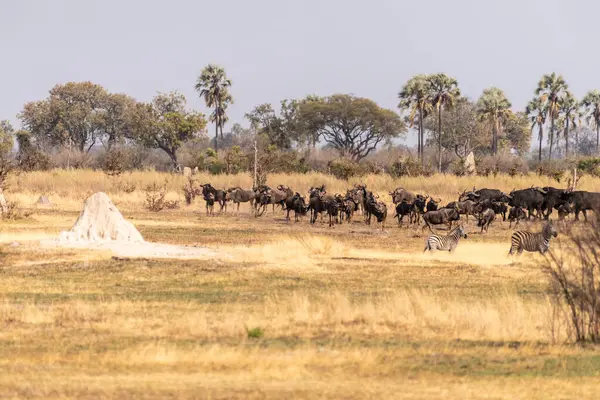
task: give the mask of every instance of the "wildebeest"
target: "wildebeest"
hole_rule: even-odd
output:
[[[398,223],[401,227],[402,225],[403,219],[407,214],[409,217],[409,223],[413,222],[412,221],[412,212],[413,204],[409,204],[408,202],[404,201],[401,202],[397,204],[395,209],[396,213],[393,217],[398,219]]]
[[[493,209],[489,208],[485,210],[479,215],[478,224],[481,228],[481,233],[486,232],[488,231],[490,224],[494,221],[496,213],[495,213]]]
[[[210,183],[201,184],[202,192],[203,197],[206,201],[210,193],[213,195],[213,200],[220,204],[220,212],[223,212],[224,208],[226,212],[227,200],[227,192],[219,189],[215,189]],[[208,212],[208,203],[207,205],[207,214]],[[213,205],[214,207],[214,202]]]
[[[306,215],[308,210],[308,206],[306,204],[305,198],[300,195],[300,194],[296,192],[293,197],[292,199],[291,208],[294,212],[295,214],[295,222],[298,222],[301,217]]]
[[[445,208],[452,209],[456,208],[458,210],[459,214],[467,216],[466,217],[466,221],[468,221],[468,216],[470,215],[474,215],[475,202],[471,200],[466,200],[464,201],[452,202],[448,204]]]
[[[573,212],[573,210],[572,206],[568,203],[561,204],[563,205],[558,206],[557,211],[559,216],[559,220],[564,220],[567,216]]]
[[[513,190],[510,194],[511,198],[508,204],[513,207],[520,207],[526,209],[528,212],[528,219],[532,216],[534,211],[536,211],[539,218],[541,218],[542,214],[542,207],[544,200],[544,194],[540,188],[529,188],[527,189],[517,190]]]
[[[521,219],[525,219],[527,217],[526,212],[523,208],[519,207],[511,207],[508,218],[509,222],[509,229],[512,228],[512,223],[515,222],[515,229],[518,225]]]
[[[291,211],[293,210],[293,205],[294,199],[296,192],[295,192],[289,187],[285,185],[279,185],[277,188],[280,192],[285,193],[285,198],[283,199],[283,203],[287,211],[286,220],[288,220],[291,218],[289,216]]]
[[[526,231],[517,231],[512,234],[511,239],[511,247],[509,251],[509,255],[516,253],[520,255],[524,250],[531,252],[539,252],[543,254],[548,251],[551,238],[553,237],[557,237],[557,233],[550,220],[544,226],[542,232],[534,233]]]
[[[390,191],[389,194],[392,198],[393,203],[396,204],[401,203],[399,202],[405,201],[411,205],[414,201],[416,197],[414,194],[401,187],[400,187],[393,190],[395,191]]]
[[[459,225],[447,235],[443,236],[436,234],[430,235],[427,240],[425,247],[424,252],[428,250],[432,251],[439,250],[453,252],[461,238],[467,238],[467,235],[463,227]]]
[[[441,198],[437,200],[435,200],[432,198],[430,198],[426,206],[426,211],[435,211],[438,209],[439,205],[441,202]]]
[[[234,187],[227,190],[227,198],[233,202],[233,204],[237,204],[237,212],[239,212],[240,203],[250,202],[251,208],[253,208],[256,195],[255,191],[251,189],[247,190],[242,189],[239,187]]]
[[[366,210],[368,215],[368,219],[366,221],[367,224],[370,224],[372,215],[374,215],[381,226],[383,232],[385,225],[385,221],[387,217],[387,206],[382,202],[377,200],[377,198],[372,192],[368,192],[366,198]]]
[[[591,210],[595,212],[597,216],[600,216],[600,193],[596,192],[578,191],[573,191],[566,196],[568,202],[572,204],[575,215],[575,220],[579,221],[579,212],[583,212],[584,217],[587,222],[587,216],[586,211]]]
[[[499,202],[492,201],[488,199],[478,203],[474,207],[474,213],[481,213],[488,209],[492,209],[496,215],[497,214],[502,215],[504,222],[506,219],[506,215],[508,210],[506,204]]]
[[[426,225],[433,234],[432,225],[440,225],[444,224],[448,226],[448,229],[451,229],[452,223],[454,221],[460,221],[460,217],[457,207],[453,208],[443,208],[439,210],[435,211],[429,211],[423,214],[422,218],[425,224],[422,228],[423,229]]]
[[[206,204],[206,211],[207,215],[214,215],[214,208],[215,198],[213,193],[209,193],[204,197]]]
[[[428,196],[424,196],[417,194],[411,206],[410,214],[410,218],[409,223],[418,223],[419,217],[425,213],[426,203]]]
[[[311,225],[315,223],[318,215],[328,211],[328,207],[330,202],[334,201],[334,197],[327,194],[324,186],[315,188],[311,187],[309,190],[309,205]]]

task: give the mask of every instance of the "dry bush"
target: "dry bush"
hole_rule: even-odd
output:
[[[146,203],[146,208],[150,211],[154,212],[158,212],[162,210],[166,207],[166,203],[165,198],[167,191],[168,182],[166,180],[162,185],[155,182],[145,186],[144,188]]]
[[[569,338],[578,342],[590,341],[595,342],[600,342],[600,229],[599,222],[595,220],[590,229],[576,230],[571,226],[565,225],[565,231],[566,241],[561,242],[560,252],[550,252],[546,262],[542,267],[550,279],[553,294],[555,311],[553,317],[559,322],[562,317],[562,322],[566,325]]]
[[[184,197],[187,205],[190,205],[201,192],[200,188],[197,183],[197,180],[192,176],[188,176],[186,181],[182,188],[184,193]]]
[[[6,206],[3,213],[1,215],[2,219],[12,221],[21,220],[29,218],[34,212],[29,211],[25,211],[20,207],[19,202],[13,201],[11,202],[7,202]]]
[[[180,201],[178,200],[166,200],[164,203],[164,208],[169,209],[176,209],[180,208]]]
[[[527,163],[521,158],[517,156],[509,154],[500,154],[496,156],[488,156],[484,157],[476,163],[477,172],[481,175],[486,176],[493,175],[495,176],[500,173],[508,174],[509,176],[526,175],[529,169]]]
[[[124,172],[126,163],[126,153],[122,150],[118,148],[113,148],[108,151],[102,156],[101,165],[102,170],[109,176],[119,176]]]

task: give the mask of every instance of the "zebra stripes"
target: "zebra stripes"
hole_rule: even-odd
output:
[[[524,250],[530,252],[539,252],[543,254],[548,251],[551,238],[558,235],[551,222],[547,222],[542,231],[536,233],[525,231],[517,231],[512,234],[511,239],[511,247],[509,252],[509,256],[515,253],[521,254]]]
[[[440,250],[452,252],[457,246],[460,239],[464,237],[466,240],[467,236],[462,226],[458,226],[458,227],[451,231],[448,235],[444,236],[435,234],[429,236],[426,242],[424,252],[428,250],[432,251],[436,250]]]

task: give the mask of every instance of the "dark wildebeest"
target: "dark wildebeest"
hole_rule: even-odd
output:
[[[409,223],[412,223],[412,212],[413,204],[409,204],[409,203],[405,201],[401,201],[403,202],[397,203],[395,209],[396,213],[393,217],[398,219],[398,223],[401,227],[402,226],[403,218],[407,215],[409,215]]]
[[[506,216],[508,209],[505,203],[491,201],[490,199],[477,203],[474,207],[474,212],[479,214],[483,212],[488,209],[492,209],[495,213],[495,214],[502,215],[504,221],[506,220]]]
[[[371,216],[375,215],[377,222],[381,225],[381,229],[383,232],[385,225],[385,221],[387,217],[387,207],[384,202],[378,201],[376,196],[372,192],[368,192],[366,198],[367,200],[366,205],[366,209],[368,216],[366,223],[370,225],[371,220]]]
[[[277,188],[279,191],[285,193],[286,197],[284,198],[283,203],[284,204],[287,211],[286,220],[290,219],[289,215],[293,208],[293,205],[294,197],[296,193],[286,185],[279,185]]]
[[[301,217],[306,215],[308,210],[308,206],[306,204],[305,198],[300,195],[299,193],[295,193],[292,202],[291,207],[294,211],[295,215],[295,222],[298,222]]]
[[[510,196],[497,189],[487,189],[487,188],[476,190],[474,186],[473,191],[467,192],[466,190],[459,194],[459,201],[463,201],[467,200],[478,201],[490,200],[498,202],[507,202],[510,200]]]
[[[434,200],[433,198],[429,198],[431,199],[427,202],[426,209],[428,211],[435,211],[438,209],[439,205],[441,202],[441,198],[437,200]]]
[[[311,187],[309,190],[309,200],[310,218],[311,224],[315,223],[318,215],[320,214],[322,218],[324,212],[327,212],[329,203],[334,200],[333,196],[327,194],[324,186],[315,188]]]
[[[486,232],[487,232],[490,225],[494,220],[496,214],[493,209],[489,208],[488,208],[479,215],[478,226],[482,227],[481,228],[481,233]]]
[[[210,183],[209,183],[199,185],[202,187],[202,194],[205,200],[207,199],[208,195],[212,193],[215,201],[220,204],[220,211],[218,212],[223,212],[224,208],[226,212],[227,201],[228,201],[227,197],[227,192],[219,189],[215,189]],[[208,212],[208,205],[207,207],[207,214]]]
[[[346,195],[343,200],[343,213],[348,223],[351,223],[354,214],[358,209],[359,204],[355,196],[350,192],[352,191],[347,191]]]
[[[557,211],[559,216],[559,220],[564,220],[569,214],[573,213],[573,207],[568,203],[564,203],[557,207]]]
[[[392,198],[393,203],[396,204],[401,203],[399,202],[405,201],[411,205],[414,201],[416,197],[414,194],[401,187],[400,187],[393,190],[395,191],[390,191],[389,194]]]
[[[519,207],[512,207],[509,212],[508,221],[509,219],[509,229],[512,228],[512,223],[515,222],[515,229],[518,225],[521,219],[525,219],[527,217],[526,212],[523,208]]]
[[[367,205],[368,201],[367,197],[368,191],[367,193],[366,185],[362,184],[355,184],[355,190],[357,194],[361,199],[362,197],[362,204],[363,214],[365,218],[365,222],[370,219],[369,211]]]
[[[435,211],[429,211],[424,214],[422,218],[425,223],[422,228],[427,227],[433,233],[432,225],[440,225],[444,224],[448,226],[448,230],[450,230],[452,226],[452,221],[460,221],[460,215],[457,208],[443,208],[439,210]]]
[[[569,191],[561,189],[557,189],[553,187],[545,187],[541,189],[544,196],[544,200],[542,206],[542,211],[545,211],[544,218],[548,220],[553,210],[553,209],[557,209],[562,205],[566,203],[568,196]]]
[[[470,215],[474,215],[475,201],[471,200],[466,200],[464,201],[452,202],[448,204],[445,208],[447,208],[451,209],[455,208],[458,210],[459,214],[464,215],[466,216],[466,220],[468,223],[468,216]]]
[[[544,194],[540,188],[529,188],[527,189],[517,190],[513,190],[510,194],[511,199],[508,204],[513,207],[518,207],[525,208],[528,212],[528,220],[532,216],[534,211],[536,210],[537,216],[541,218],[542,214],[542,207],[544,200]]]
[[[240,203],[250,202],[251,208],[253,208],[256,195],[256,193],[253,189],[247,190],[242,189],[239,187],[236,187],[228,189],[227,194],[227,198],[233,202],[233,204],[237,204],[237,212],[239,212]]]
[[[578,221],[579,219],[579,212],[583,212],[584,218],[587,223],[587,216],[586,211],[591,210],[595,212],[597,216],[600,216],[600,193],[596,192],[578,191],[573,191],[566,196],[568,201],[572,206],[575,214],[575,220]]]
[[[215,198],[213,193],[209,193],[204,197],[206,204],[206,211],[207,215],[214,215],[214,210]]]
[[[415,199],[411,205],[410,220],[408,221],[412,224],[413,223],[418,223],[420,216],[425,213],[426,201],[429,196],[424,196],[417,194]]]

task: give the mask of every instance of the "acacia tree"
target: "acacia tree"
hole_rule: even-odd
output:
[[[441,173],[442,167],[442,111],[447,108],[452,107],[455,101],[460,95],[460,91],[457,80],[443,73],[437,73],[427,77],[429,96],[433,108],[437,111],[438,121],[438,129],[437,133],[438,137],[438,172]]]
[[[564,123],[565,156],[568,157],[569,155],[569,137],[570,127],[577,128],[578,121],[581,115],[580,110],[580,104],[573,95],[568,91],[560,103],[559,114]]]
[[[133,98],[121,93],[115,94],[108,93],[103,100],[103,122],[105,134],[102,141],[107,150],[110,151],[120,139],[131,135],[128,131],[130,128],[128,124],[128,115],[135,106],[136,102]]]
[[[400,101],[398,108],[409,111],[408,119],[410,123],[410,127],[414,126],[416,116],[418,115],[418,156],[422,164],[424,157],[424,129],[423,122],[427,114],[431,109],[432,106],[429,97],[428,84],[426,75],[416,75],[407,82],[398,94]]]
[[[600,151],[600,91],[596,89],[591,91],[586,94],[582,100],[581,105],[584,108],[587,115],[588,123],[592,122],[595,126],[596,130],[596,153],[598,154]]]
[[[548,108],[547,103],[538,97],[534,97],[528,104],[526,108],[526,115],[528,115],[531,120],[531,130],[533,130],[537,124],[538,128],[539,150],[538,159],[541,163],[542,157],[542,151],[543,129],[548,113]]]
[[[561,100],[565,95],[568,89],[568,86],[563,77],[553,72],[553,73],[544,75],[539,82],[535,93],[540,97],[541,101],[548,103],[547,108],[547,114],[550,119],[550,129],[549,140],[550,144],[549,151],[549,158],[552,158],[553,145],[554,141],[555,121],[559,114]]]
[[[183,143],[201,135],[206,125],[206,121],[203,114],[186,110],[186,100],[184,96],[176,91],[169,93],[159,93],[150,104],[138,103],[131,114],[129,121],[129,131],[133,138],[149,148],[158,148],[164,151],[171,159],[174,169],[179,170],[180,166],[178,162],[177,152]]]
[[[492,87],[484,90],[477,103],[477,113],[480,119],[480,120],[489,122],[492,127],[492,143],[491,147],[493,155],[496,155],[498,150],[498,137],[502,122],[509,118],[511,111],[510,112],[511,103],[506,97],[503,91],[495,87]]]
[[[301,102],[298,117],[307,130],[315,133],[327,143],[327,145],[337,150],[341,157],[348,157],[354,161],[359,161],[376,149],[379,144],[397,137],[406,131],[405,126],[399,115],[390,110],[381,108],[372,100],[344,94],[337,94],[332,96]]]
[[[231,80],[227,78],[224,68],[214,64],[210,64],[202,70],[194,89],[198,92],[200,97],[204,99],[206,106],[215,108],[211,116],[211,121],[215,123],[215,148],[218,149],[218,140],[219,128],[221,131],[221,136],[223,136],[223,126],[226,119],[226,109],[229,103],[233,103],[233,99],[229,92],[231,84]]]

